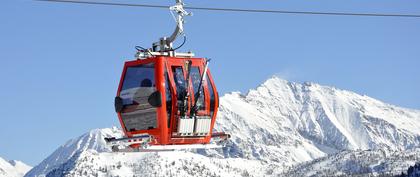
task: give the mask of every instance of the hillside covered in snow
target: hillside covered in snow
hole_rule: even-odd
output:
[[[416,177],[420,176],[420,163],[416,163],[415,165],[409,167],[407,171],[408,172],[403,172],[399,175],[395,177]]]
[[[221,149],[212,149],[208,150],[140,153],[110,153],[110,149],[105,146],[104,137],[114,136],[118,137],[122,136],[121,132],[115,128],[93,130],[75,139],[69,141],[25,175],[29,177],[42,175],[51,176],[123,176],[253,176],[289,175],[308,176],[312,174],[324,175],[357,174],[399,174],[420,159],[420,111],[390,105],[366,96],[359,95],[355,93],[312,83],[299,84],[273,77],[246,94],[236,92],[224,95],[221,100],[216,129],[230,133],[232,137],[227,146]],[[394,163],[385,163],[383,159],[393,159]],[[348,165],[353,163],[359,164],[361,168]],[[331,166],[328,170],[321,168],[325,165]]]
[[[21,177],[25,175],[32,167],[20,161],[12,160],[8,161],[0,157],[0,177]]]
[[[369,150],[345,151],[330,155],[310,161],[301,163],[294,166],[282,173],[282,176],[294,176],[298,177],[307,176],[361,176],[368,174],[386,176],[393,176],[404,172],[413,164],[420,161],[420,149],[417,148],[412,150],[400,151]]]

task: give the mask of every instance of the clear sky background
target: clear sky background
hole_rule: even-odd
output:
[[[66,141],[95,128],[119,126],[113,105],[113,101],[124,61],[133,58],[135,44],[148,47],[160,37],[172,33],[175,24],[168,10],[143,8],[79,5],[35,2],[28,0],[2,0],[0,4],[0,157],[21,160],[31,165],[36,165]],[[193,11],[195,16],[187,18],[186,31],[189,40],[182,50],[192,50],[199,56],[212,58],[211,68],[220,93],[222,94],[232,91],[240,91],[244,93],[260,84],[272,75],[278,75],[288,80],[297,82],[310,81],[368,95],[388,103],[410,108],[420,109],[420,18],[352,17],[309,15],[290,15]],[[342,1],[326,0],[313,1],[309,0],[267,0],[263,1],[249,0],[202,0],[198,1],[186,0],[187,5],[234,8],[253,8],[303,11],[307,10],[320,11],[398,13],[420,14],[420,2],[408,0],[346,0]],[[125,0],[113,2],[146,3],[170,5],[172,1]]]

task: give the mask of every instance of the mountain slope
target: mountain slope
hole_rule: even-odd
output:
[[[275,77],[269,79],[255,90],[250,90],[246,96],[236,92],[228,94],[221,98],[220,112],[218,118],[216,128],[222,131],[232,132],[232,140],[235,151],[227,150],[222,153],[227,157],[239,157],[284,162],[285,166],[317,158],[329,154],[344,150],[371,149],[402,150],[420,146],[420,111],[401,108],[387,104],[366,96],[362,96],[348,91],[341,90],[312,83],[299,84],[286,81]]]
[[[366,96],[359,95],[355,93],[312,83],[297,84],[273,77],[245,95],[235,92],[227,94],[220,99],[220,109],[215,130],[229,132],[232,136],[231,141],[222,149],[199,150],[195,152],[181,152],[116,154],[106,153],[110,150],[104,146],[103,138],[108,136],[121,136],[120,132],[115,129],[94,130],[74,140],[69,141],[25,176],[35,176],[40,174],[77,176],[84,173],[94,175],[95,171],[86,171],[87,167],[91,169],[108,169],[99,175],[109,175],[115,172],[114,166],[119,166],[125,170],[126,174],[156,174],[156,176],[164,176],[175,171],[186,176],[194,176],[192,172],[213,172],[210,176],[226,175],[241,176],[246,175],[255,176],[280,174],[301,163],[306,162],[344,151],[355,152],[368,149],[402,153],[420,146],[420,111],[402,108],[387,104]],[[171,160],[184,162],[182,166],[170,163]],[[235,166],[239,161],[249,165],[242,167]],[[164,167],[169,171],[153,170],[155,166],[157,170]],[[145,165],[153,168],[144,170]],[[392,164],[386,168],[392,170]]]
[[[84,176],[154,176],[173,176],[177,177],[194,176],[242,176],[245,174],[254,174],[263,172],[267,167],[263,165],[260,161],[253,160],[231,159],[210,158],[190,152],[162,152],[156,153],[152,152],[138,153],[98,153],[92,150],[82,152],[67,162],[63,164],[46,174],[47,177],[65,176],[69,177]],[[250,166],[247,168],[242,168],[245,166]]]
[[[402,173],[396,176],[397,177],[416,177],[420,176],[420,162],[418,162],[414,165],[409,167],[407,171],[406,172],[402,172]]]
[[[70,140],[60,147],[38,165],[28,172],[25,176],[31,177],[36,176],[41,174],[45,174],[60,165],[67,162],[74,156],[76,156],[81,152],[88,150],[94,150],[97,152],[109,152],[111,151],[109,147],[107,147],[104,138],[107,137],[121,137],[122,133],[119,129],[113,128],[113,129],[110,128],[106,129],[96,129],[89,132],[75,139]]]
[[[0,157],[0,177],[21,177],[25,175],[25,173],[29,171],[32,167],[31,167],[20,161],[13,160],[9,161],[7,161],[4,159]]]
[[[285,171],[281,176],[294,176],[298,177],[309,176],[336,176],[340,175],[345,176],[368,176],[368,174],[388,176],[392,176],[400,174],[407,171],[408,168],[420,160],[420,149],[407,150],[402,153],[399,151],[369,150],[345,151],[310,161],[299,164]]]

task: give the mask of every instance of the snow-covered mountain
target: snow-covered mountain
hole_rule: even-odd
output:
[[[229,157],[240,157],[254,159],[260,159],[283,162],[287,165],[310,160],[343,150],[371,149],[402,150],[420,147],[420,111],[402,108],[387,104],[366,96],[359,95],[355,93],[312,83],[297,84],[274,77],[269,79],[257,88],[244,95],[237,92],[225,95],[221,100],[220,112],[216,128],[228,132],[232,132],[233,145],[238,151],[223,153]]]
[[[420,149],[405,150],[402,154],[401,151],[369,150],[343,151],[339,153],[333,154],[317,159],[308,162],[304,162],[292,167],[288,170],[285,170],[281,176],[294,176],[298,177],[311,176],[335,176],[339,175],[346,176],[367,176],[367,174],[387,176],[392,176],[400,174],[407,171],[408,168],[420,160]]]
[[[20,161],[12,160],[8,161],[0,157],[0,177],[21,177],[25,175],[32,167]]]
[[[339,156],[356,156],[361,153],[368,154],[372,151],[374,157],[378,157],[376,161],[365,159],[364,163],[379,163],[382,157],[374,154],[384,153],[393,154],[412,152],[414,157],[420,159],[417,148],[420,148],[420,111],[390,105],[366,96],[359,95],[355,93],[312,83],[299,84],[272,77],[255,89],[245,95],[235,92],[223,96],[221,100],[216,129],[220,131],[229,132],[232,136],[231,140],[225,148],[221,149],[201,150],[194,152],[127,153],[109,153],[109,148],[105,146],[104,137],[115,136],[122,136],[118,129],[102,129],[94,130],[78,138],[69,141],[28,173],[29,177],[40,175],[53,176],[82,176],[86,175],[113,176],[117,174],[124,176],[222,176],[251,176],[291,174],[294,169],[306,169],[303,165],[314,164],[319,161],[331,162],[324,158]],[[397,168],[393,162],[379,167],[375,164],[367,165],[372,173],[377,172],[386,173]],[[345,168],[338,162],[346,162],[349,158],[343,158],[335,163],[338,169]],[[414,161],[409,161],[403,168],[414,165]],[[401,155],[386,158],[404,159]],[[363,155],[358,157],[363,160]]]
[[[79,156],[81,152],[87,151],[88,150],[92,150],[98,152],[110,152],[111,150],[106,144],[104,138],[107,137],[122,137],[122,133],[119,129],[115,128],[109,128],[105,129],[96,129],[89,132],[77,138],[70,140],[60,147],[38,165],[28,172],[25,176],[33,177],[34,176],[38,176],[42,174],[46,174],[58,166],[66,163],[74,158]]]
[[[395,177],[416,177],[420,176],[420,163],[416,163],[414,166],[410,166],[407,171],[408,172],[403,172]]]

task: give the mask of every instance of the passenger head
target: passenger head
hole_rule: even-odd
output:
[[[143,79],[141,83],[141,87],[152,87],[152,81],[150,79],[146,78],[147,79]]]

